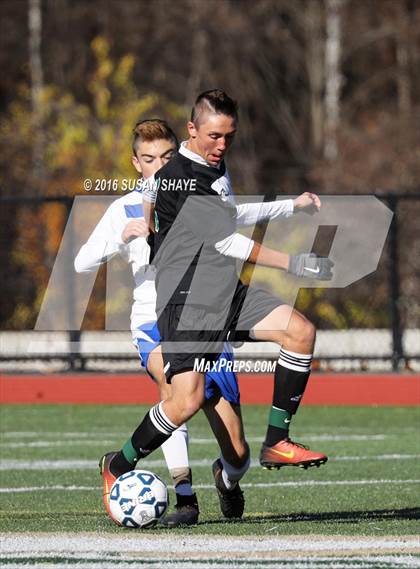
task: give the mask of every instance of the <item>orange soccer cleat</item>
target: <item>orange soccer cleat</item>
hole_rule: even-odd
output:
[[[267,469],[280,468],[284,466],[297,466],[306,469],[313,466],[319,466],[327,462],[328,458],[325,454],[314,452],[304,445],[294,442],[288,438],[278,442],[272,446],[268,446],[263,443],[260,454],[260,464]]]
[[[103,502],[105,507],[108,514],[112,517],[110,512],[109,501],[109,497],[111,489],[113,484],[118,477],[112,474],[109,467],[112,460],[117,453],[118,452],[114,451],[106,454],[100,459],[99,464],[100,473],[103,479]]]

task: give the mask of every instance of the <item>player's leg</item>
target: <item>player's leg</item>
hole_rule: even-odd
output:
[[[315,328],[301,313],[286,305],[282,305],[277,307],[251,328],[255,340],[277,342],[281,348],[274,376],[274,389],[273,398],[266,437],[261,450],[260,461],[263,466],[270,468],[276,468],[289,465],[306,468],[310,466],[319,466],[327,461],[327,457],[321,453],[314,452],[303,446],[292,442],[289,438],[289,430],[293,415],[295,415],[302,399],[309,378],[315,341]]]
[[[206,401],[204,409],[212,429],[219,444],[221,455],[213,464],[213,472],[221,509],[225,517],[241,517],[244,509],[244,497],[238,482],[249,468],[249,448],[245,438],[239,401],[240,397],[236,374],[233,370],[234,360],[230,345],[225,342],[224,349],[216,363],[216,370],[206,373]]]
[[[197,322],[203,311],[192,307],[168,304],[159,316],[158,327],[162,341],[162,354],[166,379],[172,386],[169,397],[151,409],[117,456],[113,458],[110,467],[115,466],[115,470],[131,468],[142,458],[147,456],[166,441],[176,429],[192,417],[203,406],[205,390],[204,374],[193,371],[196,351],[189,349],[191,340],[199,340],[200,333],[191,336],[189,330],[184,328],[184,320],[188,323],[190,319]]]
[[[186,372],[172,376],[172,388],[170,397],[151,408],[133,434],[126,442],[120,451],[106,454],[101,460],[100,469],[104,479],[104,502],[107,509],[109,501],[105,496],[110,490],[110,481],[124,473],[134,469],[139,460],[147,456],[163,444],[175,430],[195,414],[201,407],[204,401],[204,375],[194,372]]]
[[[188,446],[188,432],[187,425],[183,424],[173,432],[170,438],[161,446],[169,472],[171,476],[176,494],[175,512],[168,514],[159,522],[166,527],[177,527],[181,525],[195,525],[198,521],[199,511],[196,494],[192,490],[192,475],[189,463]],[[167,399],[171,393],[171,386],[166,382],[166,378],[163,370],[163,361],[161,351],[161,347],[158,346],[150,353],[147,364],[147,370],[156,382],[158,386],[161,400]]]
[[[235,474],[235,470],[241,469],[249,458],[249,448],[245,438],[240,405],[231,403],[227,401],[222,397],[215,397],[210,400],[205,402],[203,408],[212,430],[219,444],[222,455],[222,462],[227,463],[232,466],[232,475],[230,478],[228,473],[224,478],[225,482],[228,487],[233,486],[242,476],[238,478]]]
[[[101,462],[101,471],[117,476],[134,468],[138,460],[147,456],[166,441],[176,429],[193,416],[203,406],[205,394],[204,374],[194,371],[196,355],[200,348],[202,336],[210,336],[199,331],[191,332],[189,328],[190,321],[195,322],[202,320],[203,309],[168,304],[160,315],[158,323],[159,330],[162,340],[162,354],[166,378],[172,385],[170,396],[151,409],[120,451],[111,455],[105,455]],[[215,342],[211,339],[206,345],[213,346]],[[208,350],[204,351],[202,356],[206,357]]]
[[[192,495],[191,478],[191,473],[189,465],[188,450],[188,434],[187,425],[183,424],[177,430],[173,432],[171,436],[161,447],[170,473],[173,481],[176,492],[182,495]],[[166,382],[166,378],[163,369],[163,362],[160,345],[151,352],[148,363],[148,371],[155,380],[158,386],[161,400],[169,399],[171,392],[171,386]]]
[[[171,393],[169,397],[151,408],[142,421],[120,451],[113,457],[110,466],[112,471],[118,476],[134,468],[138,461],[147,456],[162,445],[178,427],[191,418],[202,406],[204,402],[204,377],[201,373],[187,371],[173,376]]]
[[[213,432],[219,444],[221,455],[213,464],[213,473],[222,513],[226,518],[240,518],[243,514],[245,501],[239,482],[249,468],[250,460],[249,448],[245,439],[240,406],[229,402],[223,398],[216,396],[206,402],[203,408]]]
[[[191,474],[188,457],[188,432],[185,424],[174,431],[171,437],[161,446],[173,481],[177,497],[177,505],[181,507],[179,523],[190,525],[197,522],[198,514],[198,507],[195,495],[192,490],[191,481]],[[160,345],[161,337],[156,322],[148,322],[139,327],[135,343],[138,348],[141,363],[151,377],[158,385],[161,400],[167,399],[171,393],[171,386],[167,383],[163,370],[163,362]],[[101,457],[100,468],[104,483],[104,503],[107,510],[109,501],[109,491],[116,477],[112,473],[109,467],[111,461],[117,453],[113,452]],[[126,470],[131,470],[132,466],[126,464]],[[123,465],[122,463],[118,472],[122,473]]]
[[[191,484],[191,472],[189,467],[188,448],[188,432],[186,424],[180,426],[162,446],[162,450],[170,473],[172,478],[177,495],[188,496],[193,496]],[[160,344],[161,340],[160,333],[156,323],[148,322],[140,328],[140,334],[137,340],[140,358],[148,373],[158,385],[161,401],[169,398],[171,391],[171,386],[167,383],[165,374],[161,348]]]

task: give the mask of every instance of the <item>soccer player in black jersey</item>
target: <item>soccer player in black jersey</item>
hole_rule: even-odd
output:
[[[204,399],[204,375],[197,370],[197,361],[215,362],[229,334],[244,339],[275,342],[280,345],[280,354],[274,376],[274,391],[266,437],[261,450],[260,461],[263,466],[277,468],[288,465],[305,467],[318,466],[327,461],[327,457],[292,441],[289,437],[290,423],[299,406],[309,377],[315,338],[315,328],[303,315],[267,292],[243,285],[237,278],[236,259],[287,271],[297,276],[325,280],[332,279],[332,261],[307,254],[291,256],[260,245],[236,232],[238,213],[233,201],[229,177],[223,159],[235,136],[238,120],[236,103],[222,90],[204,92],[197,98],[188,127],[189,139],[171,161],[154,176],[151,193],[157,192],[155,208],[155,262],[157,269],[157,302],[158,324],[162,340],[162,352],[167,380],[172,386],[171,397],[152,408],[130,439],[138,460],[143,458],[163,443],[178,426],[189,419],[202,407]],[[320,207],[319,198],[309,193],[306,200],[316,208]],[[114,459],[122,469],[128,467],[122,454]],[[215,465],[216,484],[220,476],[220,465]],[[259,204],[250,204],[248,213],[252,215],[253,206],[264,207]]]

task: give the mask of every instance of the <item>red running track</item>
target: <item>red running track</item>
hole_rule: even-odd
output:
[[[53,404],[57,403],[68,404],[128,404],[153,403],[158,401],[157,388],[145,374],[87,374],[29,375],[0,375],[0,404]],[[418,405],[420,401],[420,374],[329,374],[313,373],[303,400],[305,405]],[[266,404],[271,402],[273,381],[272,376],[263,374],[239,374],[239,381],[242,404]]]

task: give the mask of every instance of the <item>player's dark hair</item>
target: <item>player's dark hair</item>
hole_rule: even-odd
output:
[[[137,156],[138,145],[142,142],[151,142],[155,140],[168,140],[174,143],[175,147],[178,148],[179,146],[178,140],[174,132],[164,120],[155,118],[150,119],[145,119],[137,122],[133,130],[133,139],[132,146],[133,154]]]
[[[238,117],[238,107],[237,102],[230,97],[222,89],[212,89],[201,93],[197,98],[192,109],[191,116],[191,121],[197,126],[200,121],[200,116],[206,111],[218,114],[222,114],[233,118],[237,121]]]

